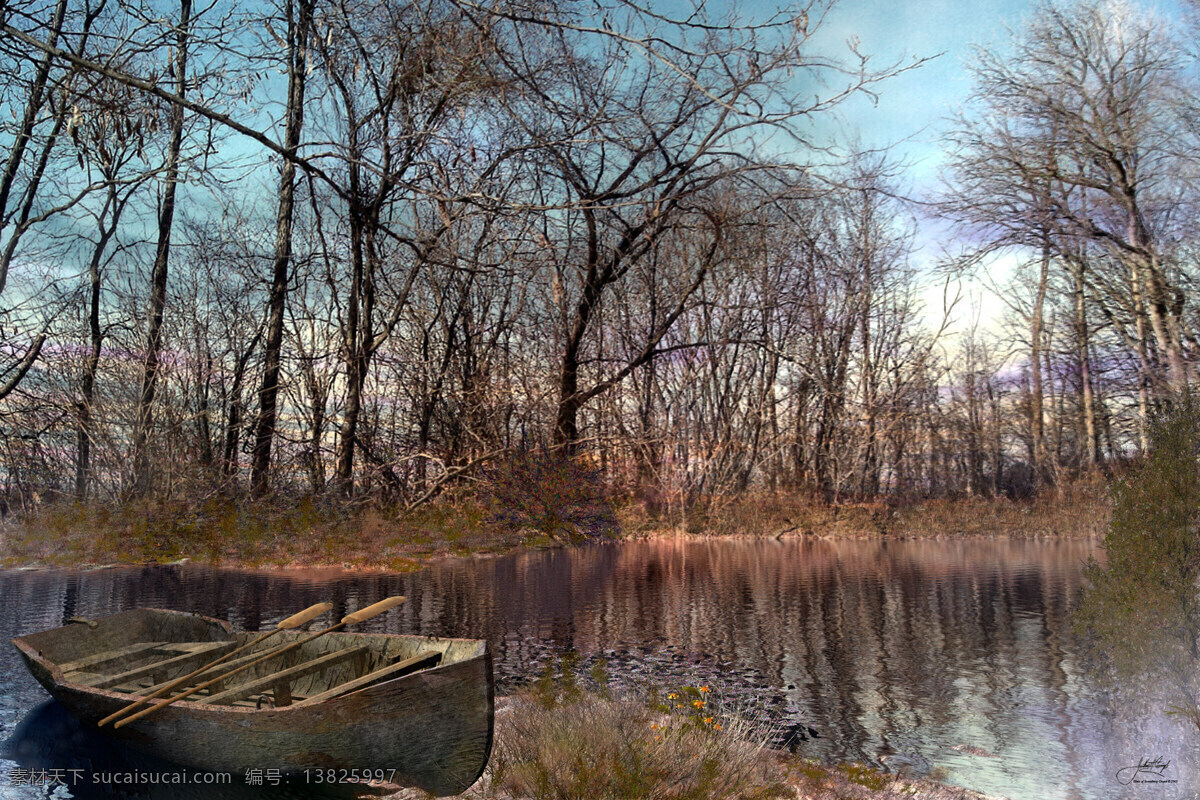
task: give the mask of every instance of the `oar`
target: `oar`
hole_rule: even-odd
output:
[[[333,604],[327,602],[314,605],[279,622],[274,629],[239,647],[148,695],[141,698],[99,721],[98,726],[102,726],[125,715],[152,700],[167,694],[199,675],[227,661],[237,654],[255,646],[282,630],[299,628],[333,608]]]
[[[255,660],[238,667],[188,690],[119,720],[112,727],[118,728],[174,703],[210,686],[225,680],[260,663],[297,648],[325,634],[335,631],[348,625],[363,622],[406,601],[405,596],[393,596],[346,616],[338,623],[290,644],[282,646]]]

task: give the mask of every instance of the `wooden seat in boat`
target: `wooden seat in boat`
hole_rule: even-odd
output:
[[[360,659],[370,650],[365,644],[334,651],[279,671],[242,683],[222,692],[210,695],[195,701],[199,705],[229,703],[269,689],[274,692],[274,702],[276,706],[286,706],[292,702],[291,689],[291,682],[297,679],[326,669],[336,664],[352,659]]]
[[[426,651],[406,659],[337,685],[323,692],[306,698],[305,702],[318,703],[390,678],[398,677],[437,664],[441,659],[442,653],[438,651]]]
[[[149,675],[154,684],[165,682],[173,670],[177,675],[186,668],[193,668],[200,663],[211,660],[236,647],[236,641],[219,641],[215,642],[198,643],[185,647],[159,648],[171,651],[186,649],[184,654],[169,658],[154,661],[116,674],[85,677],[76,681],[100,689],[107,689],[134,682]]]
[[[168,644],[168,642],[140,642],[122,648],[106,651],[58,665],[66,675],[75,672],[96,672],[105,667],[127,664],[144,656],[147,652]]]

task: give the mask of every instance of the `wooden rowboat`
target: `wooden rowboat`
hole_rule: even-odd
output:
[[[392,786],[415,786],[440,796],[462,793],[479,778],[489,758],[493,735],[494,693],[491,656],[484,641],[373,634],[329,633],[198,693],[114,731],[110,725],[100,729],[149,754],[203,771],[232,773],[238,781],[250,770],[277,770],[294,784],[383,780]],[[141,697],[254,639],[254,633],[235,632],[224,621],[173,611],[138,608],[91,622],[68,625],[12,640],[35,678],[54,698],[85,723],[92,725]],[[300,631],[279,631],[272,641],[197,676],[189,685],[197,685],[255,659],[277,646],[304,638]]]

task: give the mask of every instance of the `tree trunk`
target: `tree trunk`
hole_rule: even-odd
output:
[[[1076,353],[1080,374],[1080,407],[1082,434],[1081,450],[1083,467],[1089,470],[1094,468],[1099,462],[1095,396],[1092,382],[1089,347],[1089,332],[1087,320],[1084,276],[1082,263],[1075,263],[1074,268],[1074,323],[1076,343]]]
[[[205,365],[202,377],[198,376],[203,383],[199,388],[199,406],[197,418],[197,433],[199,448],[199,459],[206,472],[211,472],[214,462],[211,428],[210,411],[210,389],[213,373],[213,358],[210,354],[205,357]]]
[[[152,480],[149,446],[153,421],[153,408],[160,368],[159,357],[161,346],[163,317],[166,298],[169,256],[184,123],[183,107],[173,104],[171,111],[171,126],[169,146],[164,173],[165,184],[158,219],[156,254],[152,272],[145,359],[135,427],[133,494],[140,497],[149,492]],[[191,15],[191,0],[181,0],[180,20],[177,28],[174,69],[176,81],[175,92],[180,98],[185,96],[187,85],[186,77],[188,33]]]
[[[860,485],[860,492],[872,497],[879,494],[881,465],[878,451],[877,412],[877,392],[871,323],[874,310],[874,265],[875,253],[871,220],[874,204],[870,191],[862,190],[861,195],[861,215],[859,223],[859,246],[863,268],[860,306],[861,304],[862,400],[865,417],[865,447],[863,469]]]
[[[589,213],[589,266],[580,299],[576,307],[575,319],[567,339],[560,365],[558,398],[554,436],[554,444],[568,455],[573,454],[579,435],[577,416],[581,405],[579,398],[579,379],[580,353],[584,337],[589,329],[593,313],[599,304],[608,271],[600,272],[597,262],[599,258],[594,219]]]
[[[242,402],[244,371],[244,363],[240,358],[235,367],[225,418],[225,433],[222,454],[221,470],[227,486],[231,486],[235,482],[238,470],[242,417]]]
[[[351,208],[351,265],[352,273],[347,314],[346,329],[343,333],[347,389],[346,403],[337,451],[334,481],[337,491],[348,497],[353,491],[353,471],[355,440],[361,407],[361,394],[363,383],[362,359],[359,350],[360,326],[365,323],[359,319],[364,267],[362,222],[359,209]],[[352,189],[357,197],[357,166],[351,165]]]
[[[115,184],[109,184],[105,205],[100,214],[99,235],[89,260],[88,309],[89,350],[85,361],[78,408],[76,473],[75,478],[75,497],[81,501],[86,499],[91,466],[90,460],[93,431],[93,408],[95,400],[95,384],[103,343],[104,333],[100,325],[101,287],[101,267],[108,244],[116,233],[125,201],[119,198]]]
[[[1047,468],[1046,459],[1044,420],[1043,376],[1041,362],[1044,315],[1044,307],[1047,288],[1050,258],[1049,243],[1047,240],[1043,245],[1038,285],[1031,317],[1031,373],[1030,414],[1031,451],[1035,490],[1045,482]]]
[[[269,303],[269,314],[264,352],[264,372],[259,391],[259,415],[257,421],[251,475],[251,495],[257,498],[266,494],[269,487],[269,469],[277,416],[277,401],[286,300],[292,249],[296,166],[291,157],[296,154],[303,126],[305,88],[308,54],[308,44],[315,0],[298,0],[299,18],[295,13],[295,4],[290,0],[285,7],[288,18],[288,96],[286,114],[284,147],[286,154],[281,166],[279,203],[277,209],[275,252]]]
[[[1130,267],[1131,302],[1135,320],[1135,346],[1138,359],[1138,424],[1139,452],[1145,454],[1149,452],[1150,389],[1153,379],[1153,372],[1149,357],[1146,327],[1146,317],[1142,289],[1142,278],[1140,269],[1135,264]]]

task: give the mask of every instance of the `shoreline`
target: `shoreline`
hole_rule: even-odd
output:
[[[592,541],[617,542],[666,539],[895,540],[1098,538],[1106,532],[1110,513],[1107,486],[1096,477],[1052,489],[1031,500],[972,497],[948,500],[919,500],[908,503],[856,502],[825,504],[799,495],[748,495],[728,501],[716,510],[651,515],[641,504],[629,500],[609,506],[614,527],[598,536],[587,536],[565,526],[550,535],[534,526],[500,522],[487,504],[472,498],[450,499],[406,514],[372,508],[356,509],[304,500],[293,504],[245,503],[215,497],[196,504],[139,503],[119,506],[67,503],[45,506],[32,515],[0,524],[0,570],[60,569],[87,570],[188,563],[235,569],[274,571],[411,572],[450,558],[492,558],[519,552],[571,546]]]
[[[779,536],[739,533],[700,535],[665,531],[661,533],[573,545],[569,544],[533,547],[518,546],[508,551],[439,555],[423,560],[417,568],[457,559],[483,559],[500,558],[524,551],[560,549],[591,544],[605,546],[628,543],[686,539],[695,541],[720,540],[757,540],[831,542],[836,541],[927,541],[1024,540],[1039,541],[1058,539],[1097,540],[1104,538],[1102,533],[1069,536],[1041,535],[1032,536],[1008,533],[985,534],[981,533],[955,534],[938,533],[926,535],[814,535],[792,534]],[[0,565],[0,571],[31,572],[55,570],[87,572],[160,566],[200,566],[241,571],[298,576],[307,573],[314,575],[389,574],[398,572],[385,566],[348,563],[273,564],[269,565],[240,563],[224,561],[216,562],[183,557],[173,561],[126,561],[102,563],[84,562],[67,564],[47,563]]]

